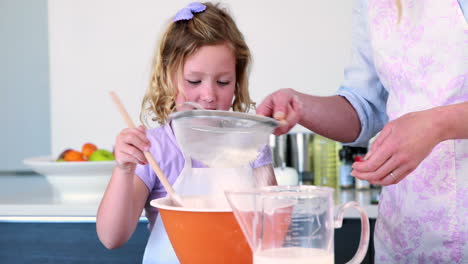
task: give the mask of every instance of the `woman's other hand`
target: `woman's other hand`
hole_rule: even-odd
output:
[[[418,166],[430,153],[437,144],[442,141],[441,130],[437,123],[431,110],[408,113],[388,123],[383,129],[372,145],[364,160],[360,162],[356,162],[352,165],[353,169],[351,175],[361,179],[366,180],[373,184],[382,185],[388,185],[395,184],[404,179],[410,173],[415,170]]]
[[[299,122],[302,111],[302,104],[299,98],[296,93],[293,89],[285,88],[287,89],[282,89],[275,92],[266,97],[263,101],[258,107],[256,112],[260,115],[271,117],[280,121],[281,121],[281,125],[274,132],[275,135],[281,135],[286,133],[294,126]]]
[[[117,166],[121,169],[125,171],[132,172],[135,170],[136,164],[147,164],[147,161],[143,153],[145,151],[149,151],[150,143],[146,136],[146,130],[144,126],[140,126],[137,128],[129,128],[123,129],[117,137],[114,152],[115,157]]]

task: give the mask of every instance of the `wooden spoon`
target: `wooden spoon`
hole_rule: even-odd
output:
[[[182,198],[176,193],[172,187],[163,171],[162,171],[150,152],[146,151],[145,150],[144,155],[156,174],[161,183],[177,207],[178,206],[183,206]],[[112,99],[119,111],[121,115],[124,119],[128,127],[132,128],[136,128],[128,113],[119,99],[115,92],[111,91],[110,95]]]

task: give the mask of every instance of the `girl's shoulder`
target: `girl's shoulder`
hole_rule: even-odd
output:
[[[170,134],[167,132],[172,131],[169,125],[161,125],[161,126],[153,128],[147,129],[146,133],[149,140],[150,139],[169,139],[173,133],[171,132]]]
[[[176,142],[175,137],[169,124],[168,124],[157,127],[148,129],[146,133],[152,147],[150,148],[156,147],[161,150],[165,150],[177,148],[178,150],[178,146]]]

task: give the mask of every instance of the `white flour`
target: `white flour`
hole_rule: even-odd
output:
[[[216,153],[213,152],[205,156],[203,162],[210,167],[215,168],[233,168],[245,166],[249,164],[250,162],[255,161],[258,155],[258,150],[250,148],[242,149],[225,147],[227,148],[218,148]],[[210,151],[208,145],[206,151]]]

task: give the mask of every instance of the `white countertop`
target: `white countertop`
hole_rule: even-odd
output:
[[[59,191],[53,188],[44,176],[36,174],[0,174],[0,222],[95,222],[96,218],[96,214],[104,189],[101,193],[64,200]],[[376,194],[380,190],[341,190],[337,196],[337,204],[343,203],[347,201],[356,201],[360,203],[368,214],[369,218],[376,218],[377,214],[377,205],[371,205],[371,194]],[[357,211],[349,209],[345,211],[345,218],[359,218]],[[146,221],[146,218],[142,216],[141,221]]]
[[[65,201],[62,199],[59,191],[53,188],[44,176],[36,174],[11,174],[7,175],[0,175],[0,222],[95,222],[96,214],[102,194],[98,194],[86,197],[79,197],[73,201]]]

